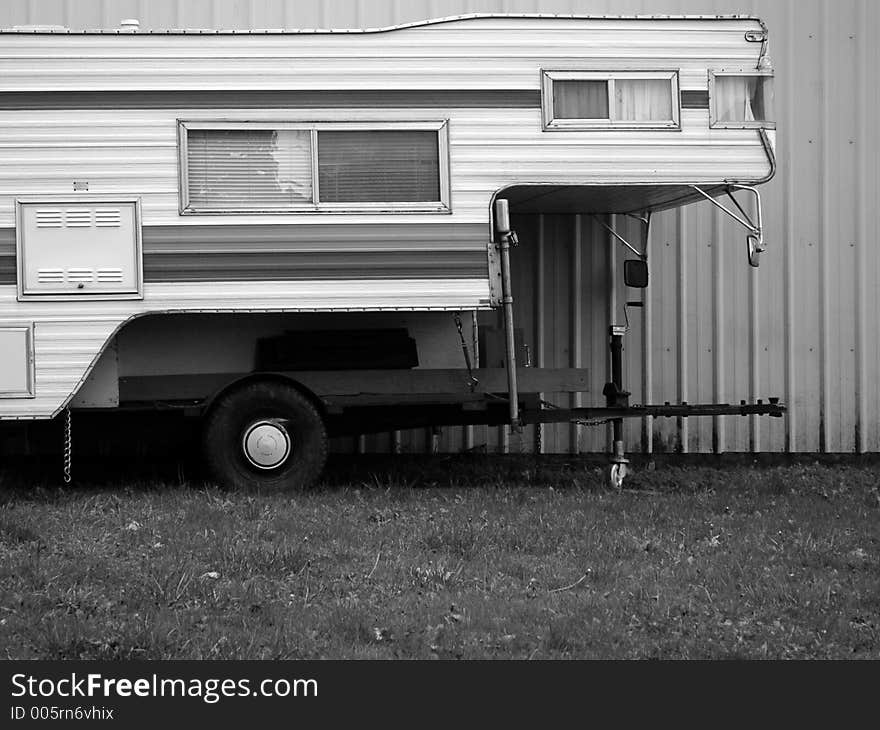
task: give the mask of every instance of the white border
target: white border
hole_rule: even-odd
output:
[[[769,77],[772,85],[776,74],[771,70],[764,71],[752,69],[726,69],[709,69],[708,76],[710,128],[715,129],[766,129],[775,130],[777,126],[776,122],[771,120],[737,121],[718,121],[715,106],[716,97],[715,92],[715,80],[717,76],[758,77]],[[771,107],[770,112],[775,115],[775,88],[771,85]]]
[[[10,321],[4,320],[0,322],[0,331],[4,332],[13,331],[24,331],[26,335],[27,361],[27,391],[0,391],[0,398],[7,398],[30,399],[35,398],[35,366],[34,343],[34,322],[30,321],[14,320]]]
[[[279,215],[298,213],[451,213],[450,172],[448,132],[449,120],[415,120],[337,121],[317,120],[313,121],[285,120],[253,121],[226,119],[192,120],[178,119],[178,153],[179,215]],[[187,132],[192,129],[274,129],[307,130],[312,132],[312,181],[314,201],[280,208],[265,208],[194,209],[190,204],[188,187],[188,167]],[[440,201],[411,202],[335,203],[321,202],[318,181],[318,154],[317,135],[321,130],[344,131],[422,130],[437,131]]]
[[[82,299],[87,300],[136,300],[143,299],[143,271],[141,198],[137,196],[112,196],[89,194],[82,194],[77,196],[55,195],[28,197],[19,197],[15,198],[16,220],[17,299],[19,301],[49,301]],[[116,291],[105,289],[99,291],[83,290],[47,292],[39,291],[26,291],[25,286],[25,248],[23,238],[24,232],[22,212],[22,204],[69,205],[93,204],[93,203],[133,205],[135,245],[135,288]]]
[[[679,69],[622,70],[618,71],[600,70],[552,69],[542,69],[541,75],[543,131],[623,130],[650,130],[681,131]],[[667,121],[652,120],[643,122],[627,120],[621,121],[613,119],[614,99],[614,82],[618,79],[657,79],[669,81],[670,86],[672,118]],[[579,119],[573,118],[555,119],[553,115],[553,81],[573,81],[606,81],[608,96],[608,117],[603,119]]]

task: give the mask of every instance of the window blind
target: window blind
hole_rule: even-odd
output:
[[[730,76],[720,75],[715,77],[714,90],[714,101],[717,122],[739,122],[770,121],[772,113],[772,78],[764,76]]]
[[[652,121],[669,122],[673,121],[671,85],[668,79],[624,79],[615,79],[614,85],[615,121],[630,121],[639,122]]]
[[[318,130],[318,159],[320,202],[325,203],[377,203],[432,202],[441,200],[440,187],[438,136],[436,131],[408,130],[376,130],[340,131]]]
[[[187,146],[187,177],[189,204],[194,210],[242,210],[283,209],[313,202],[310,134],[307,130],[237,129],[188,129]]]
[[[553,93],[553,117],[557,119],[609,119],[608,92],[608,82],[603,80],[555,80],[552,85]]]

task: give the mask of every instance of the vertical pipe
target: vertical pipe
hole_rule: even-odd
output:
[[[617,391],[622,390],[622,335],[616,333],[615,327],[609,329],[610,341],[611,369],[611,380]],[[612,424],[612,460],[617,461],[624,459],[623,436],[623,419],[613,419]],[[617,404],[608,403],[609,406]]]
[[[760,324],[759,311],[758,279],[759,269],[748,266],[749,316],[750,320],[749,335],[750,369],[750,380],[749,389],[751,402],[755,402],[759,394],[760,384],[759,347],[758,345]],[[758,415],[751,415],[750,420],[750,451],[753,453],[761,451],[761,435],[759,419]],[[750,208],[750,212],[755,220],[756,211]]]
[[[476,370],[480,366],[479,353],[478,315],[476,310],[472,310],[471,315],[472,338],[471,345],[473,366]],[[474,425],[466,425],[463,430],[463,446],[465,451],[469,452],[473,449],[474,443]]]
[[[676,232],[678,256],[678,295],[677,300],[678,322],[678,393],[680,402],[686,402],[688,395],[688,355],[687,351],[688,339],[687,300],[687,262],[684,242],[687,228],[687,211],[683,208],[677,208],[675,212],[676,218]],[[682,453],[689,453],[689,435],[687,419],[679,417],[678,422],[680,449]]]
[[[534,308],[535,326],[535,343],[536,365],[539,369],[545,367],[545,329],[544,325],[545,309],[544,299],[545,295],[545,214],[538,214],[538,233],[536,253],[535,278],[535,304]],[[537,423],[535,427],[536,438],[537,442],[535,451],[540,454],[544,452],[545,432],[545,427],[543,423]],[[544,399],[545,393],[539,393],[539,398]]]
[[[571,305],[570,360],[571,368],[580,368],[582,363],[581,353],[582,341],[582,232],[582,217],[579,213],[575,218],[575,226],[572,253],[570,262],[571,268]],[[579,453],[582,430],[582,425],[573,422],[570,426],[570,453],[575,454]],[[582,406],[582,398],[580,393],[571,393],[571,407],[576,408]]]
[[[506,454],[509,453],[510,447],[510,430],[508,425],[500,425],[495,427],[497,439],[497,451],[502,454]],[[502,310],[499,314],[500,318],[500,325],[503,330],[504,328],[504,314]]]
[[[505,336],[507,378],[508,382],[509,414],[511,428],[516,431],[519,427],[518,398],[514,325],[513,318],[513,302],[510,260],[510,235],[501,236],[500,244],[503,305]]]
[[[617,285],[617,272],[616,251],[617,241],[610,231],[607,234],[607,262],[606,266],[607,282],[607,293],[606,297],[607,309],[607,331],[611,333],[611,328],[617,324],[616,319],[618,308]],[[614,214],[607,216],[606,224],[615,232],[617,231],[617,218]],[[616,429],[613,423],[607,427],[606,433],[612,444],[612,451],[615,439]],[[610,358],[606,360],[608,367],[606,382],[614,382],[613,369],[613,363]]]
[[[653,372],[651,286],[642,290],[643,309],[642,314],[643,325],[642,329],[643,347],[643,370],[642,403],[653,403]],[[643,419],[643,451],[648,454],[653,454],[653,417],[649,416]],[[650,249],[650,238],[651,230],[649,225],[646,231],[643,250],[647,253]]]

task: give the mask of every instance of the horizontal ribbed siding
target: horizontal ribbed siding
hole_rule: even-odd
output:
[[[0,92],[0,110],[89,109],[113,108],[118,109],[184,108],[195,109],[204,108],[213,109],[358,108],[491,107],[495,108],[540,107],[541,99],[539,90],[503,91],[487,89],[463,90],[395,90],[295,91],[289,90],[261,91],[243,90],[134,92],[128,91],[67,92],[60,91],[49,94],[42,92]]]
[[[0,399],[0,418],[45,418],[57,414],[70,395],[75,391],[105,344],[118,328],[133,317],[158,312],[179,313],[200,312],[315,312],[468,310],[489,307],[488,283],[484,277],[475,279],[427,278],[366,280],[362,278],[350,279],[242,282],[238,281],[158,282],[145,284],[143,301],[95,301],[86,297],[44,302],[17,302],[15,286],[0,286],[0,320],[34,321],[36,375],[35,382],[36,397],[31,399]]]
[[[0,228],[0,284],[8,284],[16,282],[16,251],[15,230],[8,228]]]
[[[231,35],[224,36],[170,35],[75,36],[18,34],[5,36],[0,59],[0,90],[211,89],[400,89],[415,88],[492,89],[537,88],[536,61],[552,68],[587,62],[617,64],[647,59],[682,67],[682,88],[705,88],[705,65],[724,59],[726,65],[749,64],[755,58],[754,44],[745,43],[744,32],[761,28],[755,20],[709,21],[679,20],[660,23],[642,20],[483,18],[369,34]]]
[[[707,109],[683,109],[681,132],[583,131],[542,133],[540,108],[448,108],[401,110],[252,110],[197,109],[0,111],[0,226],[13,226],[15,196],[71,193],[73,180],[88,180],[90,193],[142,195],[145,225],[179,224],[177,119],[313,120],[317,118],[348,121],[419,120],[434,121],[449,119],[449,147],[452,214],[394,214],[395,224],[454,222],[488,224],[488,209],[493,191],[518,183],[598,184],[613,183],[711,183],[726,179],[757,180],[769,173],[769,163],[755,130],[711,130]],[[272,223],[376,224],[389,222],[386,214],[300,214],[272,215]],[[188,224],[224,225],[267,222],[266,216],[191,216]]]
[[[370,225],[210,225],[147,226],[142,231],[145,282],[192,281],[268,281],[322,279],[414,279],[428,277],[442,279],[485,279],[488,275],[488,227],[480,224]],[[14,229],[0,229],[0,284],[14,284],[16,280]]]
[[[156,226],[143,228],[144,281],[221,281],[377,278],[434,278],[447,279],[486,278],[488,274],[487,248],[488,227],[480,224],[370,225],[316,225],[295,226],[269,225]]]

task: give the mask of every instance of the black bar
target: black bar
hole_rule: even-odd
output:
[[[612,419],[652,417],[681,417],[735,415],[765,415],[773,417],[781,417],[787,408],[779,402],[774,403],[738,404],[685,404],[641,405],[624,408],[598,407],[544,409],[537,411],[531,410],[523,412],[523,423],[549,423],[588,419]]]

